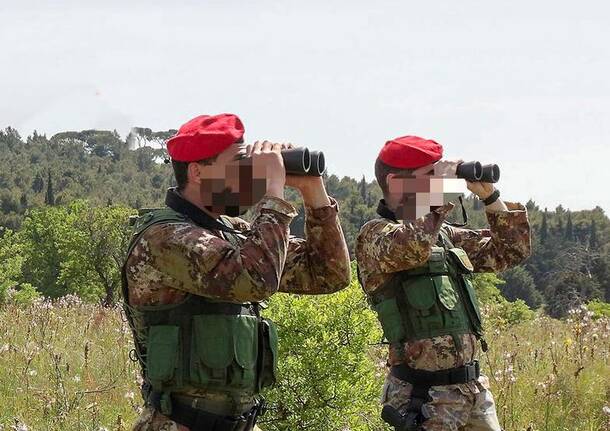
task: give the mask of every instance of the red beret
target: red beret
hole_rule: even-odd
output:
[[[432,140],[428,140],[414,136],[404,136],[388,141],[381,150],[378,157],[385,164],[395,168],[404,169],[413,169],[428,165],[441,159],[443,152],[443,146]]]
[[[189,121],[180,127],[179,132],[167,141],[167,149],[170,156],[173,160],[185,162],[194,162],[212,157],[220,153],[234,143],[239,141],[243,138],[244,130],[242,122],[236,115],[230,114],[211,115],[201,115]]]

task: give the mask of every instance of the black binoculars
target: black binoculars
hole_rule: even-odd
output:
[[[472,161],[470,162],[463,162],[457,165],[456,176],[460,178],[473,182],[482,182],[495,183],[499,181],[500,171],[498,164],[493,164],[483,165],[477,161]]]
[[[307,148],[294,148],[281,151],[286,173],[290,175],[311,176],[322,176],[326,168],[325,163],[325,159],[323,153],[318,151],[314,151],[310,152]]]

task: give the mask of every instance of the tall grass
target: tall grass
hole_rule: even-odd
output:
[[[75,298],[66,298],[56,303],[38,302],[27,307],[5,306],[0,309],[0,430],[128,430],[140,408],[140,396],[138,390],[138,365],[130,360],[131,334],[119,310],[84,304]],[[573,311],[566,322],[543,317],[489,334],[490,350],[482,359],[484,371],[489,375],[502,424],[506,430],[586,430],[591,431],[610,430],[610,324],[608,319],[593,320],[588,312],[584,309]],[[383,374],[379,372],[376,384],[381,387]],[[369,401],[376,405],[378,398]]]

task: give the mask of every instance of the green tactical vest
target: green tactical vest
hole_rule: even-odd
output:
[[[213,301],[205,297],[189,294],[182,303],[154,306],[132,306],[128,304],[128,297],[126,270],[123,266],[123,282],[124,310],[134,336],[135,352],[142,369],[144,380],[150,387],[152,393],[161,394],[161,411],[165,414],[171,414],[170,393],[189,388],[212,390],[230,395],[257,394],[261,388],[272,385],[276,379],[277,357],[277,333],[275,325],[269,320],[260,317],[258,303],[239,304]],[[188,221],[187,217],[169,208],[145,210],[135,222],[135,229],[127,252],[127,258],[144,232],[152,226],[161,223],[184,223]],[[236,245],[237,237],[225,232],[229,241]],[[226,226],[232,227],[226,218],[221,220]]]
[[[389,281],[368,297],[370,304],[377,314],[382,326],[385,338],[391,343],[399,343],[445,335],[451,335],[458,346],[460,346],[459,335],[471,333],[482,339],[483,334],[480,310],[472,282],[473,267],[464,250],[453,246],[447,235],[441,230],[441,245],[433,246],[429,260],[421,267],[396,273]]]

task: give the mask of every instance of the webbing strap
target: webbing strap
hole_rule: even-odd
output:
[[[410,383],[414,386],[442,386],[467,383],[478,379],[480,375],[480,369],[479,362],[476,360],[463,366],[444,370],[434,371],[421,370],[412,368],[405,364],[401,364],[391,367],[391,375],[403,381]]]

